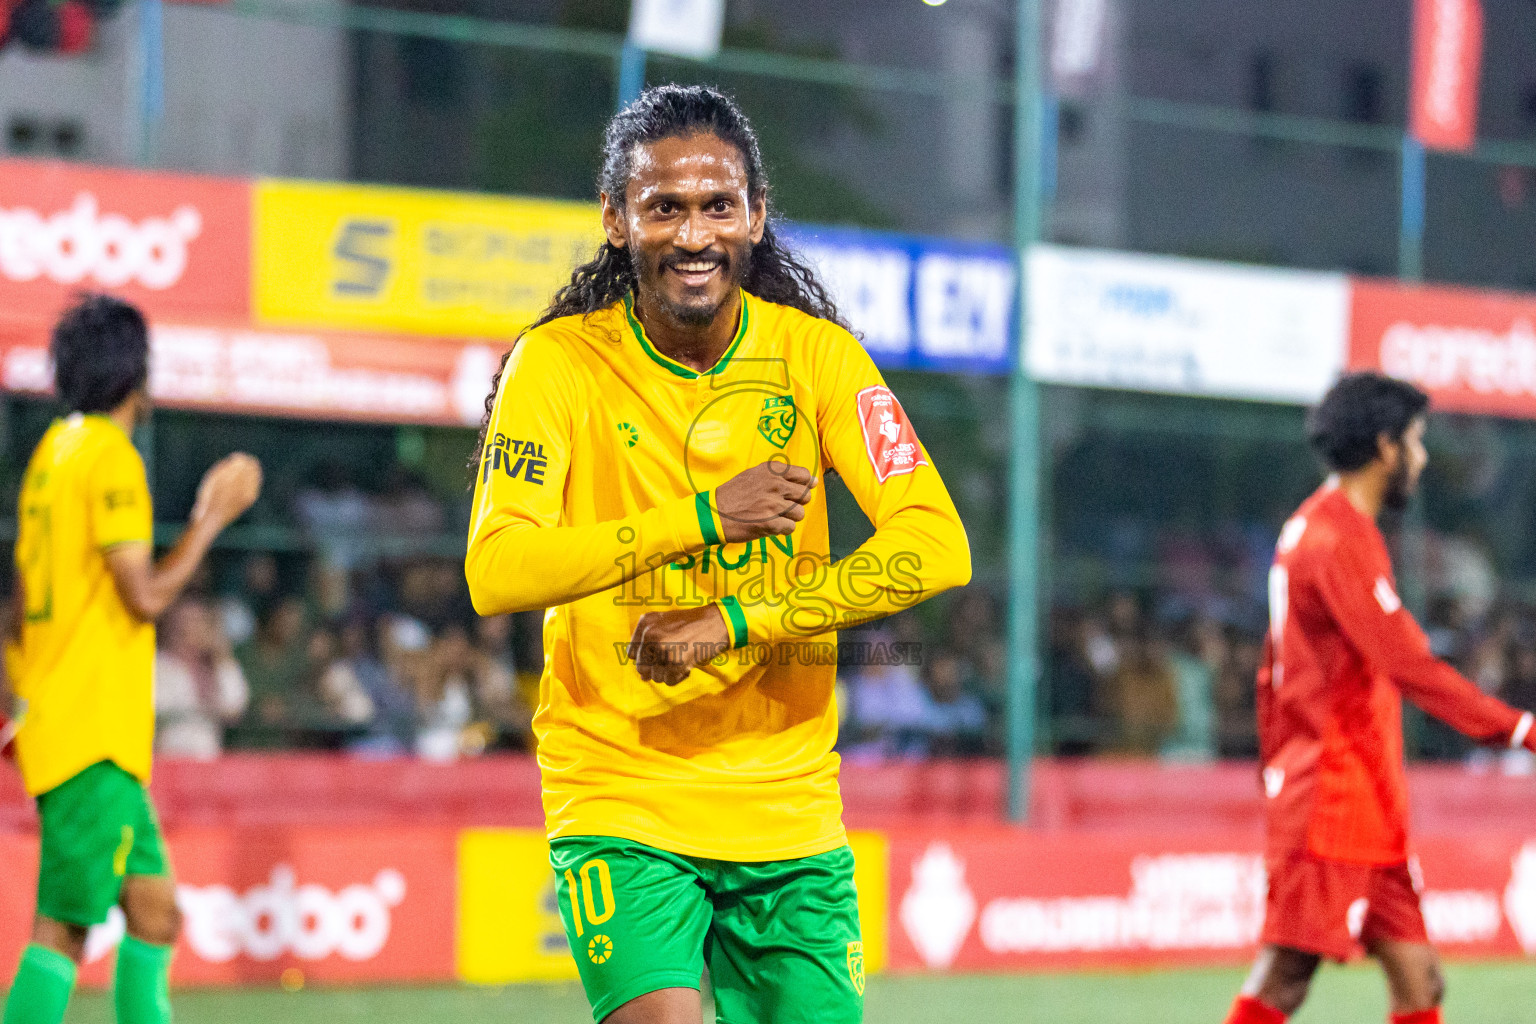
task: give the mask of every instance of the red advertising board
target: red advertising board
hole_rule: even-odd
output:
[[[250,317],[251,186],[245,181],[184,175],[121,171],[54,162],[0,160],[0,308],[12,317],[50,322],[76,290],[105,290],[141,305],[151,317],[215,318],[245,321]]]
[[[1475,145],[1483,30],[1482,0],[1415,0],[1414,6],[1410,125],[1413,136],[1429,149],[1466,150]]]
[[[230,829],[182,830],[170,837],[170,853],[178,875],[178,899],[185,923],[173,968],[173,983],[194,986],[276,982],[292,968],[311,981],[343,983],[451,980],[455,973],[453,937],[456,909],[456,831],[450,828]],[[33,906],[37,851],[36,837],[0,834],[0,953],[0,971],[9,971],[24,944]],[[115,911],[106,925],[91,930],[82,980],[85,984],[108,984],[113,950],[123,934],[122,916]]]
[[[891,970],[1000,971],[1240,962],[1253,955],[1263,924],[1266,879],[1259,835],[1047,834],[998,829],[891,835]],[[1451,955],[1487,957],[1536,953],[1536,834],[1489,834],[1425,838],[1417,847],[1425,882],[1423,904],[1431,939]]]
[[[151,393],[158,404],[222,412],[459,426],[478,423],[503,346],[470,342],[155,321],[152,325]],[[47,321],[0,318],[0,386],[9,391],[47,393],[52,387]]]
[[[1439,410],[1516,417],[1536,417],[1536,297],[1458,289],[1401,286],[1387,282],[1354,281],[1349,365],[1351,369],[1374,369],[1414,383],[1429,393]]]

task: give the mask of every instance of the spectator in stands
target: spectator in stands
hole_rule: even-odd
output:
[[[474,719],[474,651],[469,641],[467,632],[461,624],[452,624],[443,628],[433,639],[425,657],[416,661],[415,681],[417,712],[416,753],[423,758],[440,761],[451,760],[466,752],[477,752],[485,747],[485,731],[479,730],[465,734]]]
[[[1523,710],[1536,711],[1536,647],[1528,643],[1512,643],[1509,658],[1510,672],[1497,694],[1505,702]]]
[[[1216,682],[1217,740],[1219,756],[1234,758],[1255,758],[1258,753],[1256,718],[1256,695],[1257,673],[1262,652],[1262,639],[1233,630],[1228,630],[1228,655]]]
[[[314,694],[319,699],[313,715],[316,724],[322,728],[335,724],[342,731],[359,729],[370,725],[376,713],[376,708],[353,665],[348,661],[336,631],[328,626],[313,631],[309,640],[308,661]]]
[[[250,689],[249,709],[235,736],[241,746],[266,747],[283,745],[283,724],[291,719],[294,696],[303,684],[307,661],[306,611],[302,600],[292,595],[276,599],[260,613],[254,637],[235,652]]]
[[[975,756],[981,754],[986,726],[986,710],[980,699],[968,684],[966,663],[956,652],[946,649],[937,651],[925,659],[922,673],[926,696],[920,724],[920,741],[914,740],[913,749],[920,743],[924,754],[937,757]]]
[[[492,728],[487,744],[493,748],[524,751],[532,749],[532,712],[518,691],[516,666],[511,649],[512,615],[475,618],[473,648],[468,667],[473,683],[473,692],[477,715]]]
[[[983,743],[984,753],[999,755],[1003,753],[1006,743],[1006,723],[1008,676],[1007,642],[994,636],[983,641],[972,650],[974,691],[981,701],[986,715],[986,725]]]
[[[1177,684],[1167,642],[1150,625],[1142,624],[1135,635],[1122,643],[1119,664],[1110,681],[1108,709],[1118,724],[1118,751],[1125,753],[1148,755],[1157,753],[1176,727],[1178,719]]]
[[[386,475],[382,495],[376,502],[375,513],[376,528],[381,535],[393,538],[407,538],[438,537],[444,532],[445,514],[442,502],[430,491],[425,480],[419,472],[397,464]]]
[[[347,466],[337,460],[326,460],[315,467],[309,484],[296,495],[294,508],[296,517],[316,546],[323,561],[347,570],[367,563],[372,553],[369,532],[374,524],[375,506],[368,496],[357,487]]]
[[[887,619],[882,628],[865,632],[860,639],[866,643],[861,649],[870,655],[866,663],[849,667],[849,713],[846,746],[848,756],[855,758],[922,757],[926,750],[925,728],[928,700],[917,665],[906,663],[897,655],[902,649],[896,644],[912,642],[897,638],[917,635],[916,622],[910,612]]]
[[[332,665],[331,671],[348,675],[367,697],[372,709],[365,735],[349,744],[350,751],[366,756],[396,756],[410,752],[414,745],[415,723],[415,696],[386,665],[380,656],[377,638],[377,621],[359,613],[348,619],[341,628],[339,657]]]
[[[231,654],[228,641],[213,610],[201,599],[189,598],[176,603],[160,620],[155,668],[156,746],[160,755],[207,760],[218,757],[223,748],[225,729],[244,714],[250,697],[244,675]]]
[[[1075,756],[1089,754],[1097,748],[1101,732],[1095,710],[1100,687],[1098,673],[1089,653],[1095,638],[1103,635],[1095,620],[1074,610],[1056,610],[1051,614],[1047,676],[1049,712],[1058,755]]]
[[[223,595],[218,601],[217,612],[221,620],[223,632],[233,646],[238,647],[248,642],[254,635],[257,624],[256,608],[269,606],[277,599],[279,579],[276,557],[266,552],[255,552],[246,556],[240,568],[240,579],[235,589]]]
[[[1226,643],[1219,625],[1207,617],[1198,616],[1180,623],[1170,655],[1175,682],[1175,695],[1178,712],[1175,728],[1162,745],[1160,753],[1165,759],[1188,762],[1209,761],[1216,756],[1214,678],[1226,659]]]

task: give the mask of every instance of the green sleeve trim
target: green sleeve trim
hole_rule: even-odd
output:
[[[748,643],[748,634],[746,618],[737,598],[733,596],[727,596],[720,599],[719,603],[731,633],[733,648],[742,648]]]
[[[718,545],[723,542],[719,530],[716,525],[711,499],[711,492],[699,492],[696,496],[695,507],[698,521],[705,543],[709,545]]]
[[[138,544],[153,547],[153,539],[136,537],[127,539],[108,541],[98,545],[99,552],[104,554],[121,547]]]

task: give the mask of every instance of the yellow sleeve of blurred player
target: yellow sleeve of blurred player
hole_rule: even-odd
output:
[[[87,526],[90,544],[101,551],[126,543],[152,544],[153,540],[153,512],[145,468],[141,458],[130,443],[119,443],[106,446],[87,477]]]
[[[814,566],[811,559],[796,560],[797,577],[788,581],[783,599],[723,607],[729,623],[734,616],[733,638],[738,644],[818,635],[898,612],[949,588],[966,584],[971,576],[971,557],[966,532],[944,483],[897,400],[862,346],[844,330],[829,325],[816,340],[812,351],[823,466],[837,471],[875,528],[874,536],[835,564]]]
[[[710,497],[706,493],[670,500],[638,514],[593,525],[561,525],[567,496],[578,500],[611,483],[601,471],[602,453],[592,450],[584,414],[587,378],[556,336],[536,330],[519,339],[507,363],[496,396],[475,489],[466,560],[466,575],[474,606],[482,616],[558,606],[607,589],[705,547],[704,522],[712,523]],[[585,443],[584,472],[568,480],[573,454]]]

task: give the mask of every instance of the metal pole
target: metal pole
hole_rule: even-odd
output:
[[[618,107],[621,111],[637,98],[644,89],[647,58],[647,51],[626,39],[621,50],[619,65]]]
[[[160,133],[164,115],[164,36],[162,0],[142,0],[138,6],[139,28],[138,42],[140,66],[139,97],[139,129],[137,163],[141,166],[152,166],[156,163],[159,151]]]
[[[1011,821],[1027,822],[1031,790],[1030,765],[1034,753],[1036,700],[1039,666],[1040,438],[1040,392],[1024,365],[1028,319],[1028,251],[1041,235],[1043,96],[1040,83],[1041,0],[1019,0],[1017,18],[1015,127],[1015,243],[1018,283],[1016,316],[1018,346],[1011,371],[1012,442],[1010,464],[1009,563],[1010,598],[1008,620],[1009,661],[1007,750],[1008,756],[1008,811]]]
[[[1398,270],[1400,279],[1406,282],[1417,283],[1423,281],[1423,253],[1426,212],[1426,156],[1424,146],[1410,135],[1405,134],[1402,141],[1401,156],[1401,202]]]

